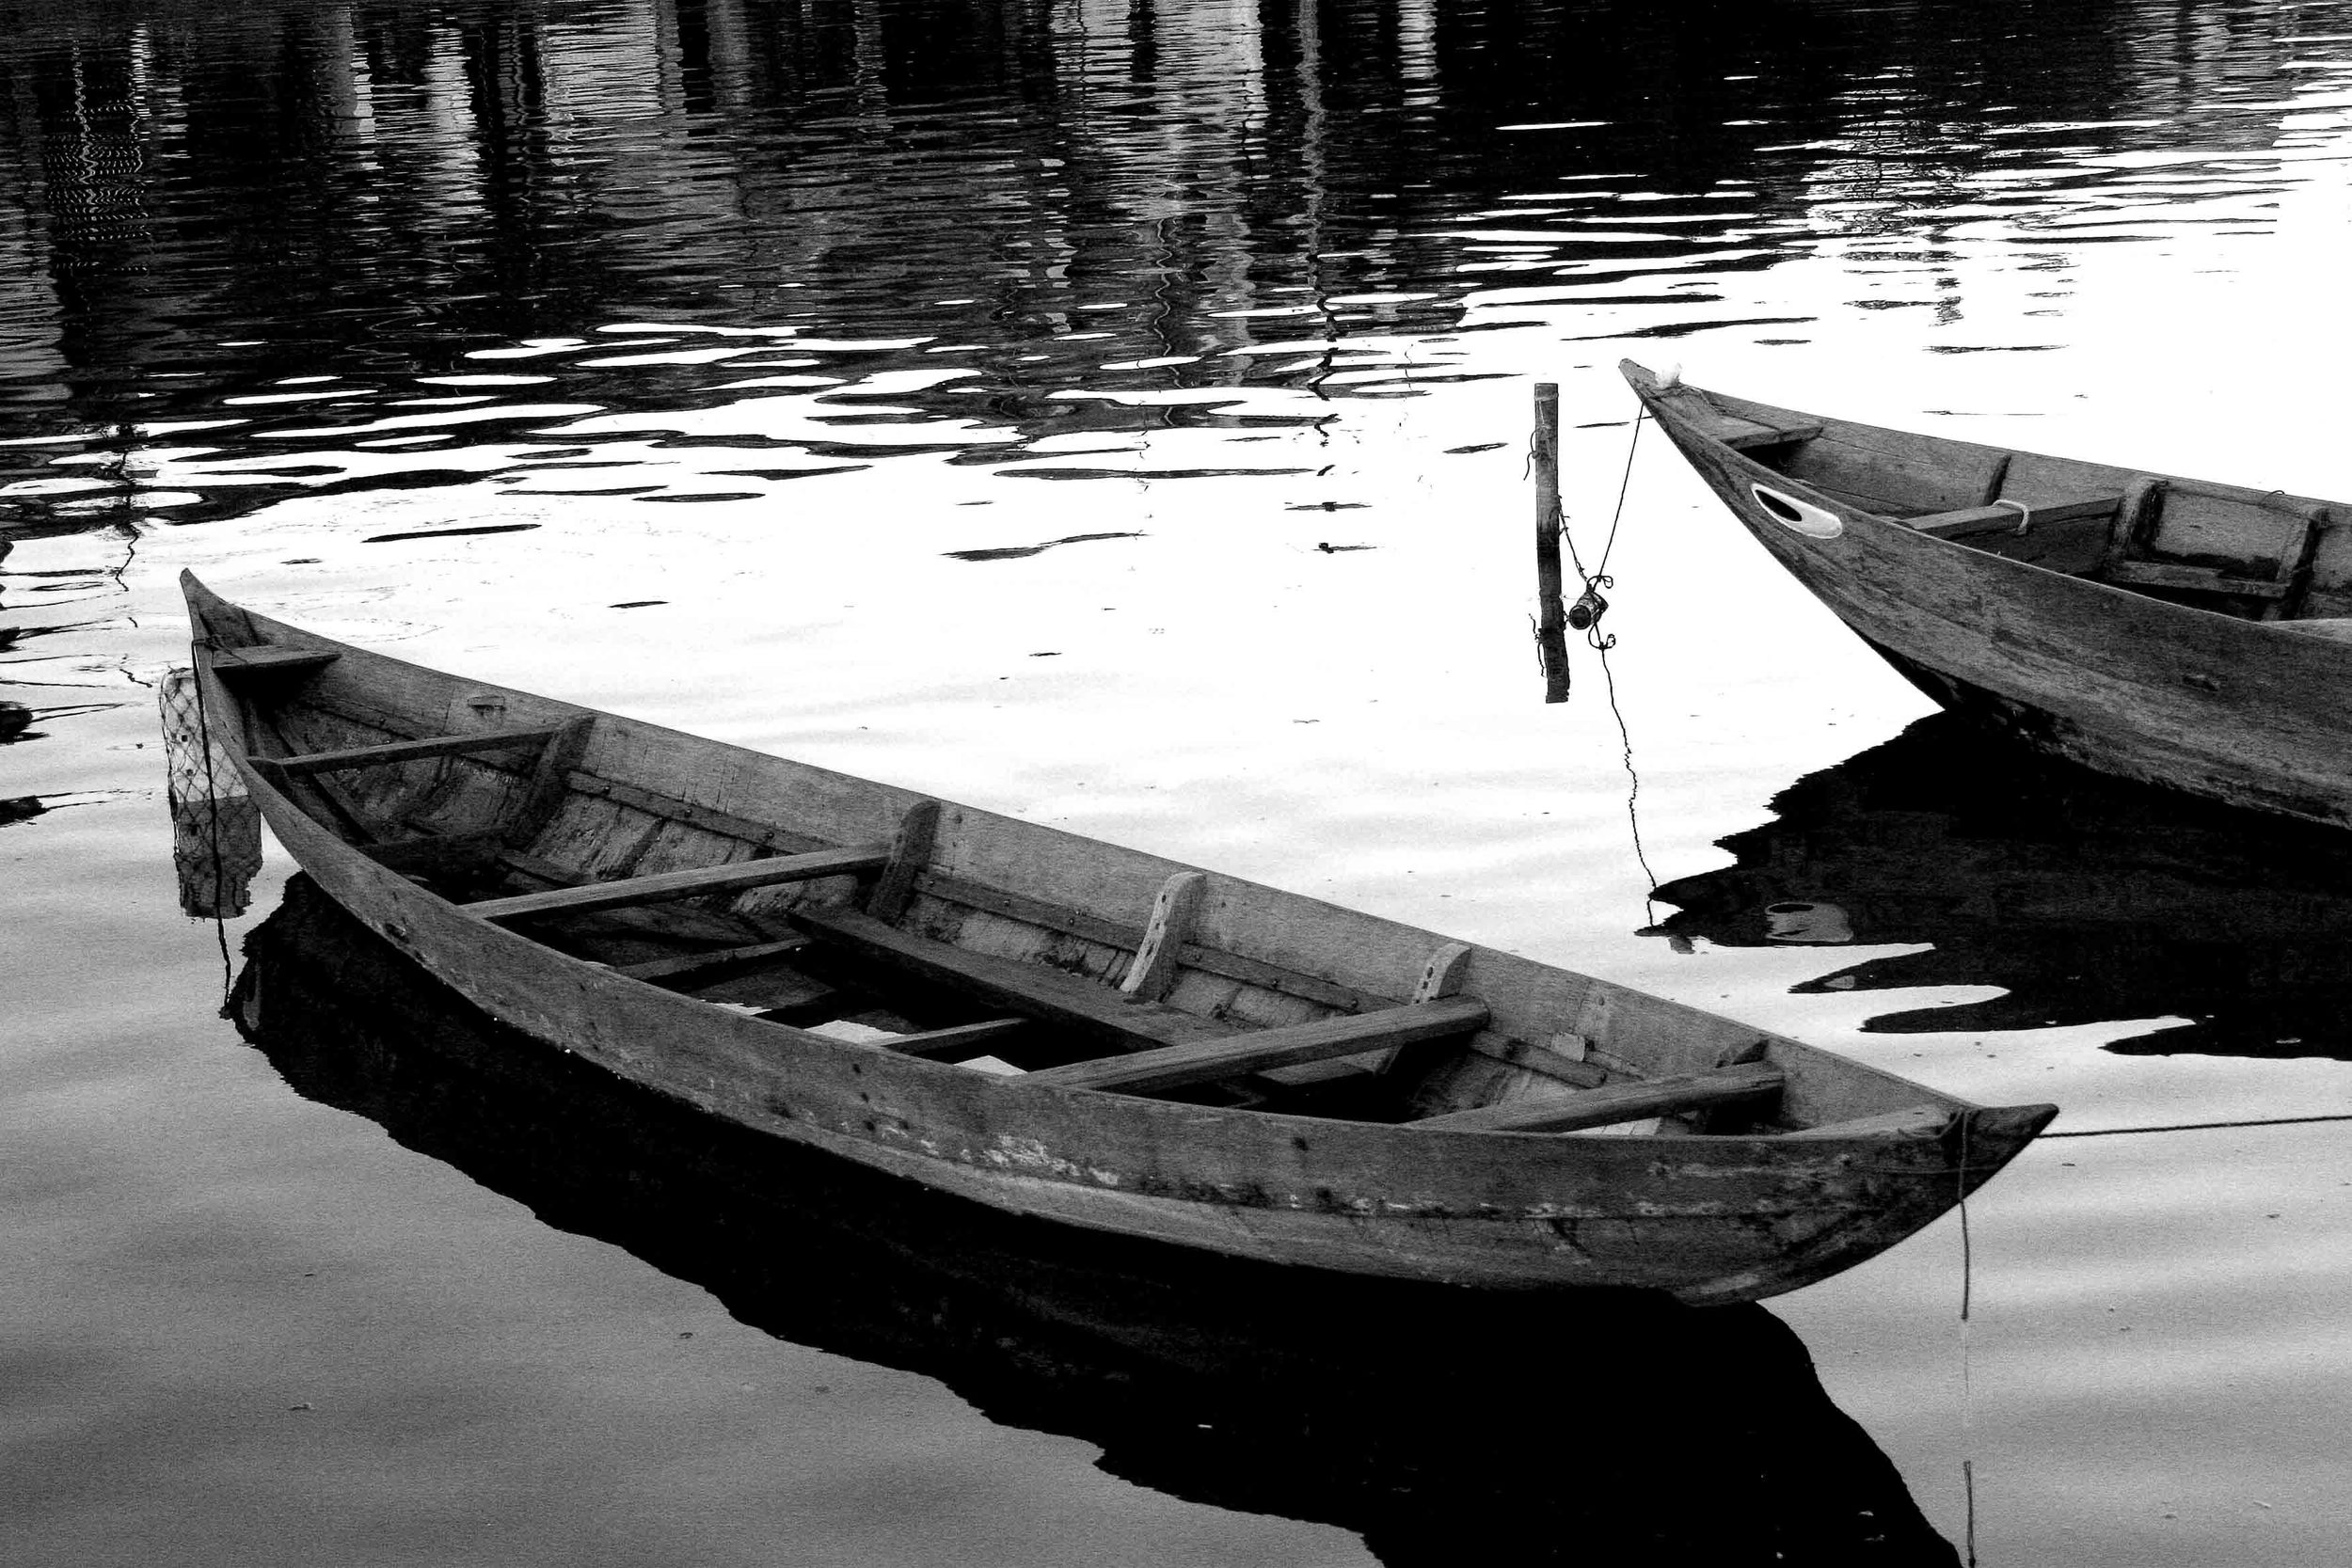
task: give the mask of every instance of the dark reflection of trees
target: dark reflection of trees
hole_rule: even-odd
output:
[[[1882,1452],[1827,1401],[1800,1342],[1760,1307],[1693,1310],[1635,1297],[1491,1293],[1340,1278],[1197,1255],[1014,1219],[723,1125],[648,1096],[501,1029],[425,977],[297,877],[283,906],[250,937],[230,1015],[300,1093],[377,1120],[402,1144],[445,1161],[559,1226],[605,1239],[714,1292],[739,1320],[794,1341],[934,1376],[997,1420],[1097,1443],[1105,1470],[1190,1500],[1343,1526],[1391,1564],[1644,1560],[1736,1564],[1954,1564]]]
[[[2261,817],[2042,760],[1987,736],[1955,715],[1925,719],[1893,740],[1795,783],[1772,802],[1777,819],[1722,840],[1737,864],[1666,883],[1657,897],[1680,907],[1664,932],[1735,946],[1771,945],[1767,905],[1832,903],[1848,918],[1855,943],[1932,943],[1928,951],[1866,960],[1796,988],[1804,991],[1963,985],[2001,987],[2005,994],[1988,1001],[1882,1014],[1865,1027],[1889,1033],[2012,1029],[2170,1016],[2191,1021],[2107,1047],[2131,1053],[2188,1052],[2272,1056],[2352,1054],[2352,841],[2323,830]]]
[[[1086,31],[1051,0],[660,0],[649,7],[295,0],[226,10],[173,0],[92,10],[59,1],[16,7],[18,38],[0,46],[0,160],[40,227],[76,394],[87,401],[134,369],[217,369],[221,336],[271,336],[267,350],[236,357],[246,373],[311,369],[336,348],[437,366],[453,341],[567,330],[612,307],[741,310],[708,292],[746,269],[821,286],[795,304],[843,322],[903,318],[908,284],[992,285],[995,309],[957,327],[1011,349],[1097,284],[1175,350],[1235,329],[1194,317],[1204,301],[1291,283],[1330,293],[1443,276],[1454,244],[1423,230],[1574,174],[1618,174],[1662,194],[1752,180],[1789,209],[1818,197],[1823,172],[1928,200],[1987,155],[1978,131],[1986,115],[2101,120],[2151,90],[2194,99],[2253,23],[2243,18],[2159,52],[2176,17],[2129,2],[1633,8],[1587,0],[1261,0],[1218,10],[1131,4],[1116,27]],[[1556,119],[1606,122],[1573,137],[1499,132],[1499,124]],[[1854,152],[1803,146],[1843,135]],[[1057,257],[1010,257],[1013,239]],[[1167,280],[1136,302],[1139,273]]]
[[[1216,407],[1084,404],[1055,392],[1272,382],[1343,396],[1410,396],[1416,386],[1334,383],[1340,350],[1281,362],[1224,352],[1271,341],[1448,331],[1480,287],[1654,277],[1661,261],[1763,271],[1822,231],[1888,237],[1870,262],[1935,269],[1946,258],[1936,214],[1959,201],[2032,203],[2047,193],[1987,193],[1976,177],[2056,142],[1988,138],[1993,124],[2161,119],[2065,133],[2077,152],[2192,138],[2200,147],[2267,145],[2280,106],[2218,94],[2234,77],[2275,83],[2286,24],[2271,13],[2124,0],[1931,0],[1691,7],[1588,0],[270,0],[225,8],[190,0],[16,0],[0,33],[0,408],[37,429],[76,430],[220,415],[220,399],[302,374],[353,377],[349,401],[238,409],[240,442],[281,426],[365,422],[397,377],[463,368],[467,350],[630,319],[801,324],[815,333],[955,344],[969,383],[910,394],[918,419],[988,414],[1025,434],[1234,422]],[[563,365],[563,394],[617,407],[681,407],[722,395],[694,372]],[[1534,252],[1499,261],[1477,239],[1490,226],[1534,236]],[[258,486],[176,515],[196,521],[273,499]],[[1887,300],[1961,313],[1963,279],[1939,276],[1933,299]],[[858,371],[939,366],[918,348],[877,354]],[[1192,363],[1112,372],[1104,365],[1189,356]],[[2048,170],[2051,190],[2102,176]],[[1593,242],[1594,222],[1644,236]],[[1568,120],[1574,134],[1500,129]]]

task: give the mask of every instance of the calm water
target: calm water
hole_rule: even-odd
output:
[[[1971,1204],[1970,1324],[1955,1224],[1756,1314],[1542,1323],[1459,1303],[1389,1303],[1394,1334],[1218,1320],[1249,1281],[1187,1281],[1161,1315],[1072,1260],[1010,1290],[1000,1240],[974,1239],[987,1267],[724,1204],[690,1135],[581,1108],[575,1137],[530,1107],[559,1090],[422,1076],[401,1030],[462,1028],[337,940],[312,911],[273,920],[246,984],[303,1005],[231,1026],[217,933],[176,911],[151,685],[183,651],[181,567],[268,611],[398,653],[1208,863],[1708,1005],[1986,1101],[2058,1101],[2061,1132],[2352,1111],[2352,928],[2342,845],[2048,769],[1947,724],[1744,540],[1659,441],[1629,449],[1621,356],[1778,402],[2106,460],[2339,497],[2352,130],[2352,5],[1827,4],[1687,13],[1656,5],[795,2],[172,6],[0,5],[0,696],[35,711],[0,756],[0,1257],[5,1553],[26,1562],[1341,1562],[1424,1560],[1468,1517],[1503,1557],[1690,1538],[1634,1455],[1726,1490],[1717,1560],[1952,1560],[2124,1564],[2328,1562],[2350,1533],[2352,1161],[2332,1124],[2044,1141]],[[1569,703],[1547,706],[1532,646],[1526,415],[1532,381],[1562,384],[1565,497],[1579,549],[1615,577],[1609,664],[1579,644]],[[231,948],[278,903],[275,856]]]

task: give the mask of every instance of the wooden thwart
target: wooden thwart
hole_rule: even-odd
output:
[[[668,958],[614,966],[614,973],[631,978],[668,986],[783,958],[806,949],[812,943],[806,937],[792,937],[777,941],[755,943]]]
[[[1140,940],[1136,928],[1060,904],[932,870],[918,875],[916,890],[931,896],[1110,947],[1134,949]],[[1378,995],[1239,955],[1186,942],[1177,947],[1178,965],[1352,1012],[1394,1006],[1402,997]]]
[[[833,907],[802,906],[785,916],[808,934],[934,983],[981,997],[1054,1025],[1069,1028],[1134,1050],[1209,1038],[1224,1038],[1236,1033],[1234,1026],[1187,1013],[1162,1004],[1127,998],[1096,980],[1037,964],[974,952],[910,933],[866,914]]]
[[[933,1058],[961,1054],[1033,1027],[1026,1018],[1009,1018],[985,1021],[903,1036],[873,1042],[897,1053]]]
[[[1923,1105],[1792,1131],[1783,1135],[1791,1139],[1823,1139],[1846,1137],[1932,1136],[1939,1133],[1952,1123],[1956,1113],[1948,1106]]]
[[[304,754],[273,759],[280,771],[291,778],[441,756],[547,744],[564,733],[564,726],[494,729],[460,736],[446,736]]]
[[[1677,1115],[1725,1103],[1778,1094],[1785,1079],[1780,1069],[1763,1064],[1746,1064],[1702,1073],[1677,1075],[1586,1090],[1565,1098],[1483,1107],[1425,1118],[1409,1125],[1425,1130],[1548,1132],[1569,1132],[1661,1116]]]
[[[2024,531],[2048,524],[2113,515],[2123,500],[2120,493],[2031,506],[2022,513],[2018,504],[1989,504],[1901,519],[1913,531],[1947,538],[1963,537],[1983,532]]]
[[[1483,1026],[1490,1016],[1486,1004],[1470,998],[1450,998],[1360,1015],[1346,1016],[1068,1065],[1030,1073],[1022,1081],[1068,1088],[1113,1089],[1143,1093],[1469,1033]]]
[[[564,888],[459,906],[467,912],[486,920],[501,921],[559,912],[579,913],[668,901],[702,895],[737,892],[796,881],[871,871],[887,863],[887,852],[875,849],[836,849],[799,855],[752,860],[716,867],[694,869]]]
[[[2105,580],[2120,585],[2163,588],[2270,599],[2285,597],[2293,585],[2285,581],[2273,581],[2226,575],[2215,569],[2140,560],[2118,560],[2107,562],[2098,574]]]
[[[337,661],[338,653],[284,646],[256,646],[245,648],[215,650],[211,667],[216,675],[226,678],[250,674],[309,673]]]
[[[1767,425],[1719,414],[1718,419],[1738,427],[1722,436],[1724,444],[1736,450],[1751,450],[1811,440],[1822,436],[1825,426],[1818,422],[1787,426]]]

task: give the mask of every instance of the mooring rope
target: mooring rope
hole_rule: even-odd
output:
[[[1641,430],[1647,412],[1645,407],[1637,407],[1629,443],[1629,449],[1611,526],[1601,556],[1598,574],[1606,574],[1610,555],[1613,550],[1627,499]]]
[[[2041,1140],[2093,1137],[2208,1130],[2297,1125],[2352,1121],[2352,1113],[2311,1116],[2240,1119],[2054,1132],[2046,1132],[2039,1135]]]
[[[1622,764],[1629,782],[1627,808],[1633,851],[1647,885],[1645,896],[1645,926],[1656,926],[1655,895],[1659,881],[1646,858],[1638,820],[1639,776],[1635,768],[1629,732],[1619,704],[1608,655],[1616,642],[1613,636],[1594,643],[1603,673],[1607,699],[1620,732]]]

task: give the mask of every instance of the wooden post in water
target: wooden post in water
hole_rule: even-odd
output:
[[[1548,705],[1568,701],[1570,682],[1566,647],[1563,578],[1560,552],[1562,515],[1559,490],[1559,389],[1556,383],[1537,383],[1534,391],[1535,421],[1533,464],[1536,493],[1536,561],[1538,586],[1537,639]]]

